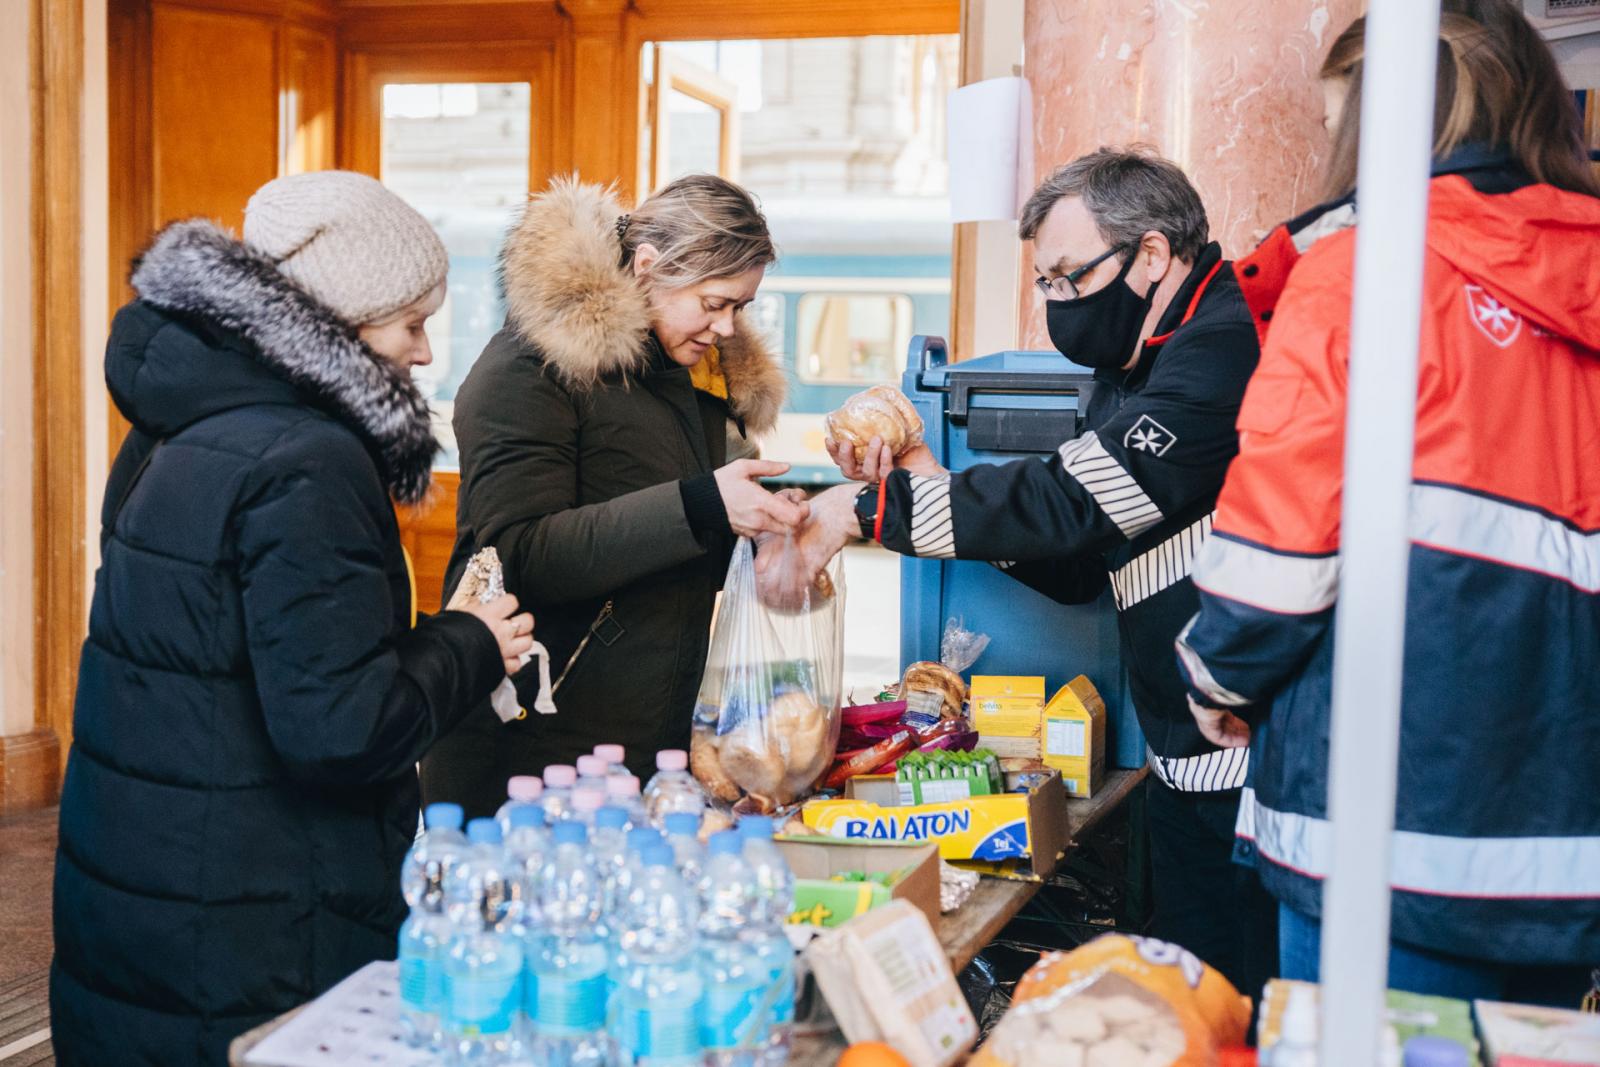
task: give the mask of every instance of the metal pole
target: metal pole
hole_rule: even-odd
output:
[[[1439,0],[1373,0],[1367,20],[1362,98],[1358,207],[1341,534],[1342,558],[1334,663],[1329,804],[1333,858],[1323,892],[1321,1063],[1330,1067],[1362,1067],[1379,1062],[1389,935],[1391,837],[1394,823],[1409,539],[1407,525],[1414,439],[1423,262],[1439,18]]]

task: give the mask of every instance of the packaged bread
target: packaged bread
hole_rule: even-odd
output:
[[[1250,1018],[1250,1003],[1220,974],[1186,950],[1164,941],[1109,933],[1070,952],[1045,954],[1018,982],[1011,1007],[973,1061],[973,1067],[1025,1067],[1045,1063],[1067,1067],[1213,1067],[1220,1047],[1243,1043]]]
[[[874,436],[881,439],[896,457],[923,441],[923,424],[909,400],[896,388],[886,385],[877,385],[851,397],[838,409],[825,417],[825,430],[829,438],[853,445],[858,464],[864,460],[869,443]]]
[[[932,717],[959,718],[964,714],[967,686],[960,674],[941,663],[921,660],[906,667],[900,686],[900,695],[907,703],[908,710]]]

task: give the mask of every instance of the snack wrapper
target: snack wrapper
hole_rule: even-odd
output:
[[[503,568],[496,549],[491,546],[480,550],[470,558],[453,602],[464,598],[486,603],[505,595]],[[519,668],[526,665],[533,657],[538,657],[540,685],[534,708],[540,714],[555,714],[557,709],[552,697],[548,650],[536,640],[529,651],[519,656]],[[526,711],[522,706],[512,681],[509,677],[502,680],[491,696],[491,704],[502,723],[525,717]]]
[[[696,707],[690,769],[711,795],[731,804],[748,795],[751,807],[769,812],[807,794],[832,762],[839,735],[844,593],[841,561],[835,558],[808,591],[797,611],[778,611],[766,606],[758,594],[752,542],[741,538],[730,561]]]
[[[1219,973],[1179,946],[1147,938],[1108,933],[1070,952],[1045,954],[1017,983],[1012,1006],[973,1061],[973,1067],[1016,1067],[1044,1063],[1070,1067],[1213,1067],[1221,1046],[1243,1044],[1250,1019],[1250,1003]]]

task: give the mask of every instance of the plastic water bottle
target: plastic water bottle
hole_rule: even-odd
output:
[[[595,814],[605,805],[606,797],[603,790],[586,787],[579,787],[573,792],[567,817],[569,821],[579,822],[587,828],[592,827]]]
[[[444,887],[451,867],[468,846],[463,830],[464,813],[461,805],[450,803],[436,803],[428,806],[424,813],[424,832],[419,835],[403,861],[401,880],[402,893],[409,906],[415,907],[430,893],[437,898],[436,902],[442,907]]]
[[[767,994],[770,988],[768,967],[743,937],[757,896],[753,873],[741,857],[743,842],[739,833],[729,830],[711,836],[705,869],[698,883],[700,952],[704,997],[699,1027],[708,1067],[756,1067],[759,1055],[765,1054],[769,1028]]]
[[[537,807],[544,787],[542,780],[535,776],[518,775],[510,778],[507,785],[508,801],[497,810],[495,818],[501,829],[502,836],[508,838],[510,834],[509,813],[519,807]]]
[[[587,786],[597,788],[604,793],[606,780],[609,774],[610,765],[603,758],[593,755],[579,756],[576,761],[577,785],[580,789]]]
[[[683,812],[702,815],[706,805],[705,794],[688,770],[688,754],[683,750],[666,750],[658,753],[656,758],[657,772],[644,790],[644,804],[651,824],[660,828],[666,815],[673,812]]]
[[[443,1040],[440,1013],[444,1005],[443,961],[453,930],[444,913],[444,882],[468,844],[460,829],[464,812],[456,804],[435,804],[428,807],[424,819],[426,829],[404,860],[403,891],[411,911],[399,935],[398,953],[401,1004],[400,1021],[404,1040],[414,1047],[438,1048]]]
[[[651,848],[663,845],[664,839],[660,832],[651,827],[637,827],[626,832],[623,855],[608,888],[606,915],[604,922],[608,955],[608,980],[611,992],[607,1027],[614,1036],[620,1032],[618,991],[623,983],[629,963],[628,956],[620,944],[626,901],[634,885],[641,879],[644,869],[643,854]]]
[[[504,859],[509,887],[516,909],[516,920],[525,931],[537,928],[542,923],[537,896],[537,879],[544,868],[552,850],[551,834],[546,825],[544,811],[535,804],[525,804],[513,808],[509,815],[509,830],[503,840]]]
[[[647,825],[647,817],[643,808],[641,784],[637,778],[630,774],[611,774],[607,780],[608,803],[622,808],[627,814],[630,827],[641,827]]]
[[[687,885],[693,889],[697,887],[705,867],[706,851],[699,841],[698,835],[702,820],[701,816],[682,812],[674,812],[667,815],[664,820],[668,844],[673,850],[676,869]]]
[[[618,991],[619,1037],[625,1053],[637,1067],[700,1067],[704,1060],[698,1032],[703,986],[695,950],[698,907],[694,896],[673,868],[673,853],[665,844],[648,846],[642,857],[644,868],[623,905],[621,947],[628,961],[622,987]]]
[[[548,825],[553,826],[567,816],[570,806],[572,792],[577,776],[575,767],[568,765],[550,765],[545,768],[543,779],[543,789],[539,802],[545,811]]]
[[[747,943],[763,961],[772,988],[769,993],[772,1009],[766,1052],[758,1062],[765,1065],[781,1064],[787,1061],[791,1045],[795,1005],[795,952],[783,929],[793,908],[794,877],[773,841],[774,820],[767,816],[744,816],[736,827],[743,840],[743,858],[750,868],[756,895],[750,921],[743,934]]]
[[[608,766],[608,775],[617,777],[632,776],[625,763],[625,746],[614,744],[602,744],[595,747],[593,754],[606,762]]]
[[[511,1048],[514,1016],[520,1005],[520,982],[523,966],[523,948],[508,929],[512,908],[498,825],[491,819],[473,819],[468,825],[468,839],[472,847],[455,868],[455,877],[447,891],[447,907],[456,932],[445,959],[444,972],[446,1045],[455,1063],[475,1066],[501,1063]]]
[[[604,806],[595,813],[593,830],[590,835],[591,852],[606,887],[607,895],[603,903],[606,914],[603,918],[609,918],[612,905],[609,893],[627,858],[627,813],[620,807]]]
[[[580,822],[570,821],[556,827],[554,854],[540,876],[538,895],[544,930],[527,944],[524,984],[524,1009],[531,1022],[530,1061],[545,1067],[603,1067],[610,1062],[610,1046],[605,1030],[608,991],[606,949],[595,931],[604,905],[604,879],[592,856],[588,831]]]

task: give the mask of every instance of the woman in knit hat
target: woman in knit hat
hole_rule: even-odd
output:
[[[509,598],[420,620],[390,498],[412,504],[425,497],[436,443],[409,368],[431,360],[423,323],[443,300],[447,254],[428,222],[372,178],[328,171],[279,179],[261,188],[247,206],[243,243],[202,219],[164,229],[132,271],[137,298],[115,316],[106,357],[107,386],[132,427],[110,472],[102,518],[102,553],[80,673],[57,852],[51,1007],[56,1058],[61,1064],[223,1064],[232,1037],[317,995],[366,962],[391,956],[405,911],[397,876],[419,816],[415,764],[433,741],[483,702],[531,643],[532,620]]]

